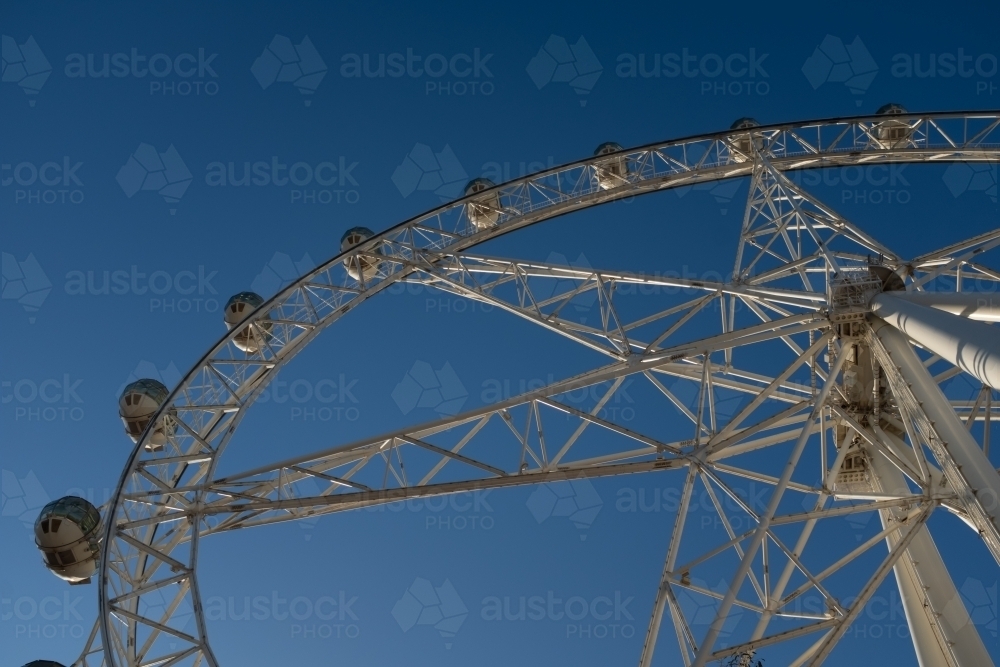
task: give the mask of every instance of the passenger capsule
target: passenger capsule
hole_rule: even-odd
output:
[[[382,262],[369,255],[362,256],[356,255],[344,259],[344,265],[349,275],[356,280],[361,281],[363,277],[366,282],[376,276]],[[354,227],[345,232],[341,240],[341,251],[345,252],[349,249],[373,237],[375,233],[364,227]],[[373,254],[379,254],[377,249]]]
[[[479,231],[496,225],[500,218],[501,210],[499,195],[495,190],[480,197],[473,198],[466,205],[466,214],[471,224]],[[465,189],[465,194],[469,195],[489,190],[496,186],[493,182],[485,178],[476,178],[468,183]]]
[[[100,514],[96,507],[86,500],[75,496],[66,496],[44,506],[37,519],[34,528],[36,545],[42,553],[46,567],[56,575],[72,584],[88,583],[97,570],[100,554],[100,544],[103,537]]]
[[[230,298],[224,310],[224,319],[227,329],[231,330],[264,303],[264,299],[256,293],[247,291],[239,293]],[[250,353],[256,353],[270,334],[271,327],[270,316],[266,315],[263,320],[258,320],[254,328],[248,325],[234,336],[233,342],[240,350]]]
[[[619,155],[595,163],[595,173],[599,187],[605,190],[609,190],[627,183],[627,177],[629,171],[627,157],[623,155]],[[599,157],[619,152],[623,150],[619,144],[612,142],[607,142],[602,144],[595,150],[594,155]]]
[[[35,660],[30,662],[22,666],[25,667],[66,667],[63,665],[55,661],[45,660]]]
[[[905,121],[892,119],[878,122],[875,126],[875,133],[882,148],[908,147],[914,130],[909,123]],[[888,103],[877,109],[876,115],[884,116],[904,115],[908,113],[904,107],[895,103]]]
[[[169,392],[165,385],[154,379],[141,379],[128,385],[124,390],[119,400],[120,416],[126,428],[126,432],[133,441],[137,442],[147,427],[151,418],[167,399]],[[166,416],[163,423],[157,425],[150,440],[146,445],[147,451],[162,451],[168,435],[173,433],[174,428],[170,423],[170,417]]]
[[[763,137],[758,133],[749,131],[729,136],[730,141],[737,151],[731,151],[731,157],[734,162],[747,162],[752,160],[752,156],[755,151],[759,151],[763,149]],[[760,126],[760,123],[753,118],[748,117],[744,117],[735,121],[731,126],[730,130],[749,130]]]

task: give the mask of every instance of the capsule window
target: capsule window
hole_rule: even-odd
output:
[[[56,552],[46,551],[45,556],[47,562],[50,567],[59,567],[60,564],[58,560]]]
[[[244,311],[245,305],[244,303],[240,303],[238,304],[237,305],[237,310],[242,313]]]
[[[59,531],[61,524],[61,519],[52,519],[50,523],[51,532],[55,533]]]
[[[64,565],[70,565],[76,562],[76,560],[72,550],[66,550],[58,553],[59,558],[60,562]]]
[[[41,522],[40,526],[42,530],[42,532],[47,534],[49,531],[49,524],[48,520],[46,520]]]

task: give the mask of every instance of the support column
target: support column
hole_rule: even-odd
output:
[[[966,667],[992,665],[992,660],[982,641],[977,629],[973,624],[927,527],[922,525],[895,566],[894,571],[914,647],[920,667]],[[874,490],[889,493],[910,493],[902,472],[879,452],[875,451],[871,455]],[[896,520],[897,510],[880,510],[883,527]],[[892,533],[886,540],[889,548],[893,548],[900,538]]]
[[[900,292],[891,292],[891,296],[912,303],[932,308],[977,321],[992,322],[1000,322],[1000,295],[950,292]]]
[[[1000,330],[983,323],[971,321],[944,311],[920,305],[910,300],[896,296],[890,292],[878,294],[871,302],[871,311],[922,346],[976,377],[984,383],[996,389],[1000,389]]]
[[[1000,476],[954,411],[948,401],[902,333],[879,318],[872,318],[870,324],[873,332],[890,357],[882,363],[890,362],[906,384],[891,387],[899,400],[903,400],[902,394],[910,394],[926,417],[935,437],[931,447],[949,482],[958,495],[995,559],[1000,563]],[[973,324],[944,313],[937,313],[942,316]],[[928,310],[921,306],[909,306]]]

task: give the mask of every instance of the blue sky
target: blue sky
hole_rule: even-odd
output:
[[[455,196],[467,180],[483,174],[500,181],[584,157],[605,140],[629,146],[723,129],[744,115],[765,123],[870,113],[889,100],[915,110],[995,109],[1000,105],[995,6],[943,14],[931,6],[897,10],[799,5],[771,12],[747,5],[609,8],[607,4],[510,4],[431,6],[306,3],[176,3],[138,8],[130,3],[80,7],[40,2],[3,6],[4,60],[12,43],[34,78],[0,83],[0,252],[28,274],[32,299],[5,292],[0,304],[0,426],[3,509],[0,518],[0,661],[14,666],[42,656],[72,662],[95,615],[94,587],[67,588],[42,568],[26,525],[45,501],[71,491],[104,503],[132,446],[116,414],[117,392],[129,380],[156,373],[171,387],[224,331],[220,309],[231,294],[251,287],[269,296],[290,278],[338,253],[341,233],[358,224],[380,231]],[[486,664],[632,661],[639,654],[672,519],[662,504],[681,479],[667,475],[595,481],[588,525],[531,511],[546,500],[530,487],[496,491],[481,497],[352,513],[206,539],[200,574],[215,652],[224,663]],[[399,290],[372,301],[330,330],[294,363],[251,416],[222,466],[233,471],[306,450],[312,441],[343,442],[438,416],[432,408],[401,409],[392,392],[407,374],[449,366],[468,395],[461,408],[476,407],[536,381],[565,377],[594,359],[512,318],[440,294]],[[482,253],[637,271],[729,271],[748,184],[736,180],[707,189],[663,193],[562,218],[494,240]],[[907,257],[997,226],[996,190],[953,193],[943,178],[944,168],[908,166],[853,184],[831,177],[804,181],[811,191]],[[998,658],[995,566],[970,532],[949,517],[933,519],[945,561],[962,565],[955,582],[977,581],[986,599],[979,632]],[[881,599],[838,648],[838,661],[913,658],[901,608],[884,586]],[[392,608],[427,586],[460,598],[468,614],[452,638],[420,624],[404,631]],[[492,620],[494,608],[532,597],[583,600],[611,610],[611,619]],[[583,38],[592,53],[572,85],[551,79],[544,54]],[[313,46],[301,81],[276,81],[272,64],[288,43]],[[826,76],[818,62],[860,42],[853,89]],[[164,174],[162,191],[136,190],[137,165],[159,162]],[[295,382],[337,398],[282,399]],[[283,617],[285,602],[302,597],[314,612]],[[656,664],[671,665],[669,636]],[[246,597],[263,612],[244,619]],[[876,520],[851,529],[874,535]]]

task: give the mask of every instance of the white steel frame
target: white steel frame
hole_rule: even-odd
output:
[[[943,568],[915,570],[913,552],[930,561],[936,552],[924,523],[939,505],[979,530],[988,549],[1000,560],[1000,532],[976,485],[1000,485],[992,467],[971,481],[956,462],[976,458],[926,415],[920,402],[964,369],[952,366],[932,377],[926,369],[945,361],[919,358],[903,336],[902,344],[919,362],[898,363],[900,339],[863,324],[859,335],[883,367],[891,399],[869,419],[849,407],[842,372],[849,353],[832,319],[836,281],[868,267],[873,255],[885,267],[905,274],[907,292],[921,292],[939,277],[1000,283],[1000,273],[977,262],[980,253],[1000,243],[1000,229],[921,257],[904,259],[797,186],[787,175],[795,170],[890,163],[984,162],[1000,160],[1000,112],[892,115],[892,122],[906,126],[905,139],[882,140],[885,116],[833,119],[734,130],[622,151],[612,157],[627,165],[617,184],[609,182],[608,155],[573,163],[479,192],[398,225],[332,258],[279,293],[227,334],[190,370],[157,414],[177,424],[162,451],[146,451],[149,429],[134,448],[108,510],[99,582],[100,618],[77,665],[216,665],[201,608],[196,567],[201,536],[423,496],[571,479],[685,468],[686,476],[639,664],[651,664],[664,614],[671,619],[684,665],[751,656],[775,643],[813,638],[793,664],[819,664],[828,656],[880,584],[894,567],[904,596],[916,594],[899,576],[936,578],[919,603],[929,610],[937,647],[915,646],[923,664],[970,664],[984,656],[964,629],[965,652],[951,648],[960,629],[933,625],[940,592],[955,589]],[[416,282],[498,307],[599,353],[605,363],[589,371],[480,409],[352,443],[321,447],[314,453],[220,478],[215,473],[219,458],[249,407],[281,369],[324,329],[379,292],[399,281]],[[478,255],[469,250],[490,238],[573,211],[665,189],[745,175],[751,183],[732,280],[715,282],[570,267]],[[692,429],[667,442],[600,416],[628,377],[649,383],[690,420]],[[810,565],[804,553],[812,531],[823,519],[878,511],[884,530],[821,569]],[[707,490],[727,531],[729,541],[692,559],[682,554],[686,509],[697,487]],[[878,568],[863,574],[852,605],[845,605],[824,583],[883,541],[888,549]],[[834,487],[851,441],[877,460],[871,489],[848,493]],[[937,411],[962,427],[1000,419],[986,387],[974,402],[935,398]],[[739,563],[725,595],[692,584],[691,570],[723,553],[734,554]],[[719,600],[715,623],[697,637],[676,598],[681,587]],[[740,349],[769,343],[785,349],[771,376],[739,368]],[[734,605],[759,617],[753,636],[735,645],[719,645],[720,630]],[[639,317],[621,315],[620,290],[628,285],[658,288],[664,296]],[[748,506],[726,480],[735,475],[773,487],[765,511]],[[714,386],[754,396],[728,421],[715,408]],[[585,294],[595,296],[600,317],[584,325],[563,314],[569,303]],[[821,449],[819,483],[808,484],[792,479],[803,453]],[[708,337],[687,336],[691,323],[709,307],[720,313],[719,333]],[[698,410],[689,409],[665,384],[667,378],[682,378],[698,386]],[[737,533],[720,507],[719,497],[739,503],[755,527]],[[783,445],[770,471],[740,464],[742,454]],[[547,439],[543,425],[554,413],[577,424],[569,439]],[[806,591],[822,595],[827,611],[816,614],[789,611]],[[564,400],[568,391],[594,386],[601,399],[584,410]],[[606,434],[607,444],[598,455],[575,447],[585,432]],[[472,224],[466,209],[494,208],[496,223],[483,229]],[[232,341],[248,325],[259,342],[257,353],[242,352]],[[155,590],[170,601],[157,617],[149,616],[142,598]],[[815,499],[812,510],[789,511],[781,499],[790,493]],[[345,260],[379,269],[356,280],[345,270]],[[194,611],[193,631],[172,622],[181,607]],[[785,543],[778,529],[801,526],[796,543]],[[793,629],[770,628],[777,618],[802,621]],[[299,490],[306,480],[325,488],[318,496]],[[487,427],[504,424],[505,439]],[[562,290],[537,290],[557,280]],[[915,381],[926,395],[914,397]]]

